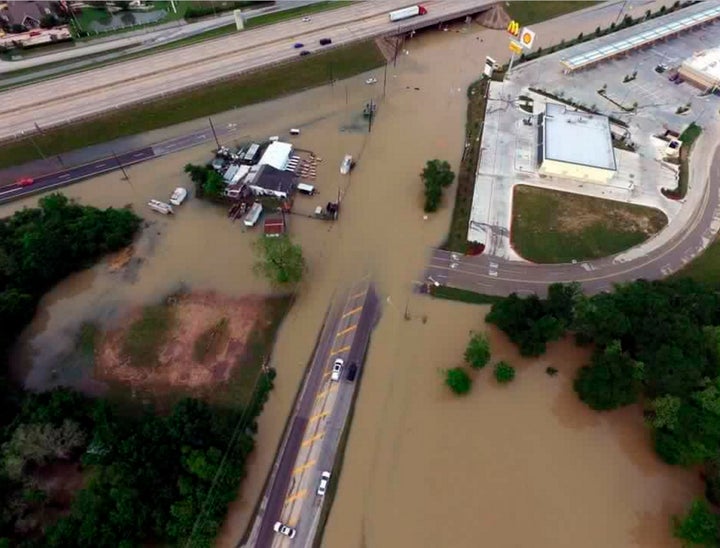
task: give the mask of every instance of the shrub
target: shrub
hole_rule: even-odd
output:
[[[472,380],[464,369],[460,367],[456,367],[451,369],[446,370],[445,384],[456,394],[461,395],[466,394],[471,389]]]
[[[515,377],[515,369],[510,365],[503,361],[501,361],[496,364],[494,372],[495,377],[497,382],[503,384],[511,382]]]

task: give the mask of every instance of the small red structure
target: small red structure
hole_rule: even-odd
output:
[[[264,223],[264,235],[267,237],[278,237],[286,233],[286,226],[285,219],[284,215],[276,216],[266,217]]]

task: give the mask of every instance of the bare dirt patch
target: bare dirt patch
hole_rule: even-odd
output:
[[[155,363],[141,364],[133,363],[123,354],[123,347],[131,325],[143,316],[143,310],[136,310],[123,323],[123,327],[108,332],[104,334],[96,352],[96,376],[101,380],[126,384],[136,388],[147,389],[178,388],[191,391],[206,388],[229,381],[234,368],[246,353],[254,331],[263,328],[267,321],[266,298],[256,296],[231,299],[211,293],[193,293],[176,297],[164,305],[171,308],[173,319],[172,325],[157,353]],[[226,336],[217,341],[209,355],[199,362],[194,353],[196,341],[220,322],[226,324]]]

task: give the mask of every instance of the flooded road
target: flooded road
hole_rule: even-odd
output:
[[[287,134],[289,127],[300,127],[303,133],[291,142],[323,157],[315,184],[321,193],[316,198],[297,197],[295,210],[308,213],[342,193],[341,221],[332,225],[293,214],[289,232],[303,248],[310,269],[295,305],[280,330],[271,365],[279,371],[274,392],[260,419],[258,445],[219,545],[233,547],[245,528],[261,490],[304,369],[333,292],[370,273],[385,301],[383,317],[374,332],[335,503],[327,527],[323,546],[414,546],[671,546],[667,519],[701,489],[691,474],[657,463],[636,409],[601,415],[584,408],[571,390],[571,376],[586,355],[569,345],[557,345],[536,364],[520,360],[499,334],[492,335],[495,359],[506,358],[519,368],[516,383],[497,388],[487,370],[477,375],[472,393],[466,398],[454,398],[443,388],[441,370],[460,362],[469,331],[483,329],[484,308],[412,296],[412,283],[422,270],[429,247],[441,243],[449,223],[454,187],[447,192],[441,210],[424,221],[419,173],[429,158],[446,159],[456,171],[463,146],[467,86],[480,75],[486,54],[504,60],[507,43],[504,33],[461,28],[414,37],[394,67],[388,66],[386,94],[383,99],[384,71],[374,71],[375,87],[362,83],[370,74],[284,99],[214,117],[215,124],[236,124],[237,140]],[[144,204],[151,198],[166,199],[177,185],[191,186],[181,168],[186,162],[206,162],[211,151],[202,147],[129,168],[129,182],[115,173],[67,188],[66,194],[99,207],[130,205],[150,223],[135,247],[138,261],[127,273],[110,273],[106,263],[69,278],[47,295],[19,350],[18,371],[34,389],[62,380],[87,388],[87,371],[52,371],[82,321],[116,322],[126,307],[155,300],[180,287],[215,290],[232,296],[268,292],[270,288],[252,273],[251,243],[259,233],[227,219],[225,209],[190,198],[171,219],[153,215]],[[363,132],[359,112],[372,97],[380,103],[371,133]],[[347,152],[359,160],[350,178],[339,175],[339,163]],[[29,200],[0,209],[2,216],[37,200]],[[549,363],[561,371],[554,379],[543,373]],[[406,306],[412,320],[402,319]]]

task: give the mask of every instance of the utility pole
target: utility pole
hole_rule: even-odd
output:
[[[332,87],[334,87],[334,83],[333,68],[332,63],[329,64],[329,68],[330,82]]]
[[[29,138],[34,147],[37,151],[43,160],[47,159],[46,158],[41,149],[33,137],[32,134],[29,134]]]
[[[384,69],[383,88],[383,99],[385,96],[386,91],[387,75],[387,71],[388,63],[386,62]]]
[[[220,145],[214,126],[212,122],[211,118],[208,118],[209,122],[218,150],[220,149]]]
[[[628,0],[624,0],[617,17],[615,21],[615,25],[617,25],[618,21],[619,21],[622,14],[625,9],[626,5]]]
[[[120,160],[116,154],[113,149],[112,154],[113,156],[121,170],[123,174],[123,180],[125,180],[129,182],[129,177],[124,167],[120,161]]]
[[[371,99],[369,104],[368,105],[369,110],[368,129],[368,133],[370,133],[372,128],[372,124],[374,112],[374,106],[373,99]]]
[[[348,88],[346,84],[345,89],[346,105],[347,107],[348,103]]]

